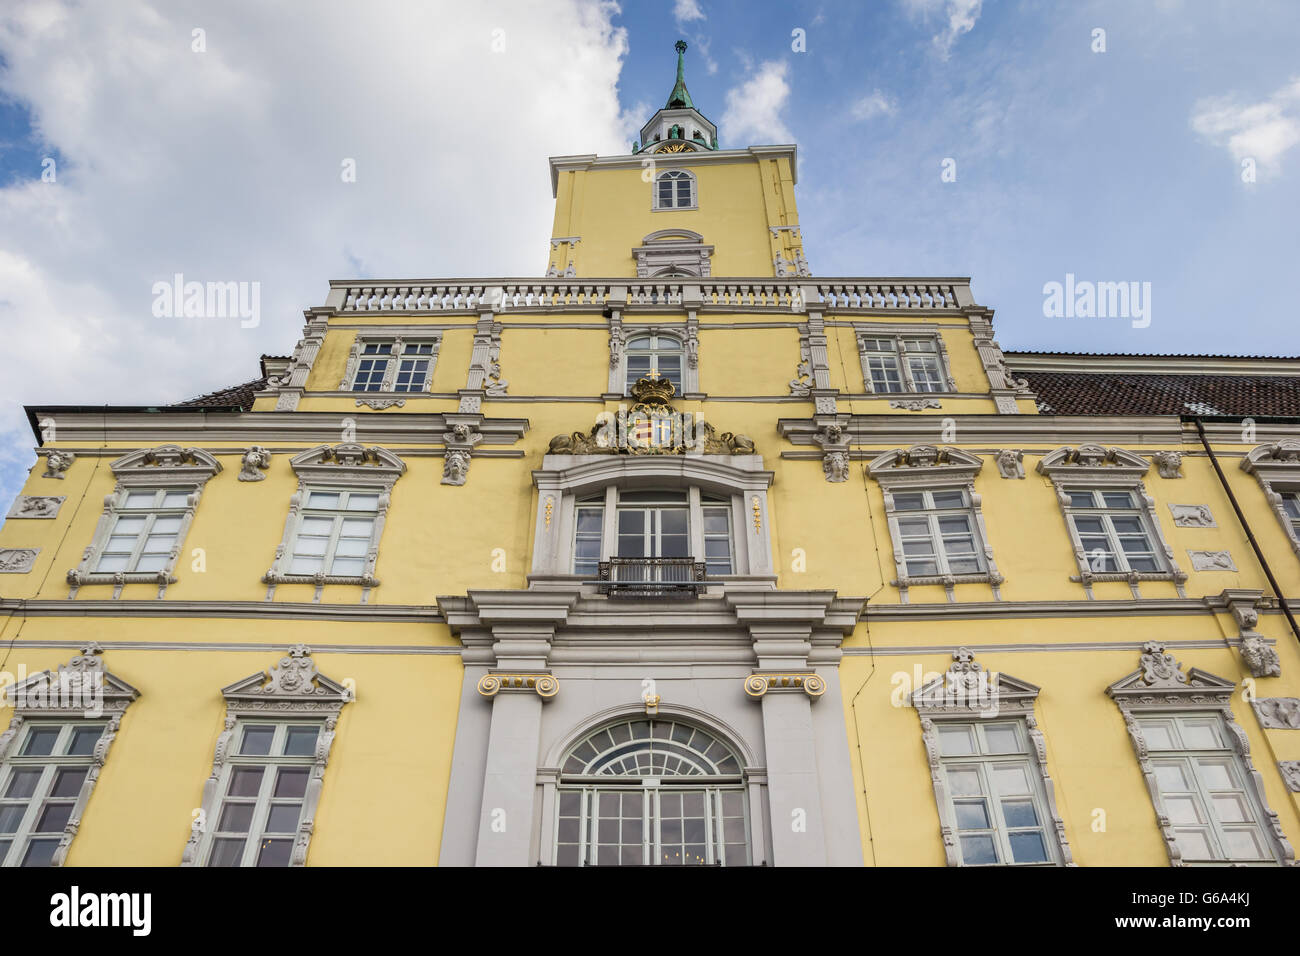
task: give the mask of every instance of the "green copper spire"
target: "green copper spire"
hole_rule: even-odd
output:
[[[670,109],[679,108],[694,108],[694,104],[686,87],[684,77],[684,54],[687,48],[686,41],[680,40],[675,43],[675,48],[678,55],[676,81],[666,107]]]

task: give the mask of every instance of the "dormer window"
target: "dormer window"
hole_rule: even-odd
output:
[[[691,209],[698,207],[695,191],[695,180],[691,173],[681,170],[670,170],[660,174],[655,181],[654,209]]]

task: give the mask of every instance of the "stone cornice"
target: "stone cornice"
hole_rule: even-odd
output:
[[[791,145],[756,146],[741,149],[719,150],[701,150],[670,154],[653,153],[656,168],[671,168],[677,166],[721,165],[787,156],[791,164],[792,182],[797,183],[797,146]],[[553,199],[558,195],[558,173],[562,171],[602,168],[611,169],[625,168],[641,170],[645,154],[632,154],[602,157],[595,154],[579,154],[550,157],[549,162]]]

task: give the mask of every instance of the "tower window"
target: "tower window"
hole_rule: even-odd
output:
[[[697,206],[694,177],[688,172],[680,170],[672,170],[661,173],[655,181],[654,209],[693,208]]]
[[[681,341],[674,336],[659,334],[632,337],[628,342],[626,352],[626,368],[625,391],[643,377],[667,378],[672,383],[677,394],[682,392],[682,379],[683,351]]]

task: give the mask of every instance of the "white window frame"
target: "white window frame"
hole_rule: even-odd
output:
[[[854,323],[854,329],[858,347],[865,394],[886,395],[917,394],[946,394],[957,391],[943,334],[936,327],[923,325],[895,325]],[[899,391],[878,391],[872,376],[871,359],[891,356],[900,380]],[[919,383],[909,361],[909,356],[933,356],[938,380],[933,388],[927,383]],[[908,340],[925,341],[933,344],[933,350],[909,349],[905,347]],[[891,343],[891,348],[884,350],[868,347],[869,342],[887,340]]]
[[[149,583],[158,585],[158,598],[164,597],[168,585],[178,581],[173,573],[206,483],[223,469],[216,458],[202,449],[164,445],[149,449],[142,449],[115,460],[110,466],[117,480],[114,492],[105,499],[105,506],[90,544],[85,550],[78,566],[66,574],[72,598],[83,585],[114,584],[113,598],[117,599],[126,583]],[[182,517],[175,541],[162,568],[155,571],[133,571],[103,572],[95,570],[129,495],[141,489],[152,489],[174,493],[183,493],[187,496],[184,508],[167,509],[167,513]],[[127,516],[141,512],[126,511]]]
[[[1065,515],[1075,539],[1084,550],[1090,569],[1095,572],[1128,574],[1135,570],[1129,566],[1129,554],[1149,556],[1156,567],[1149,569],[1140,569],[1137,573],[1159,573],[1166,570],[1156,538],[1148,525],[1144,512],[1135,499],[1135,491],[1123,488],[1104,488],[1066,484],[1061,490],[1071,500]],[[1115,526],[1115,518],[1133,518],[1138,522],[1149,549],[1141,552],[1130,552],[1123,547],[1124,538],[1135,537],[1133,532],[1119,532]],[[1083,538],[1105,537],[1107,543],[1106,558],[1115,565],[1114,570],[1096,567],[1098,549],[1084,544]],[[1101,532],[1082,532],[1077,525],[1081,518],[1091,518],[1101,521]],[[1130,503],[1125,507],[1115,507],[1105,500],[1105,495],[1125,495]],[[1081,505],[1074,499],[1083,494],[1091,495],[1092,505]]]
[[[235,753],[247,725],[310,724],[320,727],[314,752],[310,757],[279,757],[289,765],[311,766],[288,866],[305,866],[328,762],[342,708],[356,697],[351,689],[319,672],[307,645],[294,645],[272,666],[221,689],[227,709],[223,729],[217,738],[211,774],[204,784],[199,813],[195,817],[181,860],[181,867],[205,866],[210,857],[232,767],[238,766],[245,756]],[[248,755],[244,766],[254,763],[271,764],[271,757]],[[245,845],[244,858],[248,858],[253,846],[251,840]],[[277,730],[276,739],[288,731]],[[268,785],[264,774],[262,786]]]
[[[988,536],[982,512],[982,496],[975,491],[974,482],[983,465],[981,458],[949,446],[915,445],[907,449],[895,449],[878,456],[868,464],[868,474],[881,485],[897,576],[889,583],[899,589],[901,602],[908,603],[910,586],[943,585],[948,602],[955,602],[955,585],[965,583],[986,583],[991,586],[995,600],[1001,600],[1000,587],[1006,580],[998,569]],[[975,545],[975,555],[981,566],[977,572],[954,574],[947,570],[947,559],[942,547],[936,548],[936,558],[940,560],[941,573],[914,576],[908,572],[904,541],[898,521],[917,516],[935,516],[931,529],[936,533],[939,510],[917,511],[898,509],[895,495],[922,492],[931,501],[934,492],[959,492],[963,493],[966,506],[951,512],[967,515]]]
[[[668,327],[660,325],[624,325],[619,317],[610,317],[610,342],[609,397],[628,396],[636,380],[628,381],[628,343],[641,337],[650,336],[652,340],[665,339],[675,340],[681,349],[681,387],[675,390],[674,399],[693,395],[699,398],[698,321],[692,312],[684,327]],[[657,359],[652,358],[651,369],[657,371]]]
[[[442,332],[429,332],[409,333],[396,331],[389,334],[379,332],[358,334],[350,351],[344,375],[339,384],[339,390],[355,396],[401,396],[426,394],[431,391],[442,338]],[[386,344],[391,346],[379,390],[356,390],[355,386],[360,370],[361,362],[372,357],[364,353],[367,347]],[[428,361],[427,379],[422,388],[413,390],[406,389],[398,390],[396,386],[402,360],[407,359]],[[430,346],[430,352],[411,356],[403,355],[407,345]]]
[[[294,457],[289,462],[300,480],[297,489],[291,497],[282,536],[270,568],[261,580],[268,585],[267,600],[272,600],[277,585],[288,583],[314,584],[316,588],[314,600],[320,602],[325,585],[338,584],[362,587],[361,602],[366,604],[371,589],[380,585],[375,571],[393,485],[405,473],[406,465],[399,457],[386,449],[375,446],[367,448],[355,443],[343,443],[336,446],[322,445]],[[357,575],[337,575],[324,573],[298,574],[292,571],[293,548],[302,522],[304,506],[313,490],[320,492],[351,491],[378,495],[378,503],[362,573]]]
[[[1234,863],[1264,865],[1295,865],[1295,853],[1280,824],[1279,816],[1269,805],[1262,776],[1252,762],[1247,734],[1234,718],[1231,699],[1236,689],[1236,682],[1193,667],[1183,674],[1179,663],[1161,642],[1147,641],[1143,646],[1138,669],[1110,685],[1106,692],[1118,705],[1134,748],[1172,866],[1189,866],[1178,839],[1177,825],[1172,822],[1155,769],[1163,751],[1153,751],[1143,722],[1174,716],[1199,718],[1214,715],[1221,721],[1221,738],[1226,740],[1242,787],[1249,797],[1261,832],[1275,858],[1263,861],[1193,861],[1198,864],[1223,865]]]
[[[1069,579],[1083,585],[1088,598],[1093,599],[1092,585],[1096,582],[1127,582],[1134,598],[1141,598],[1139,583],[1145,581],[1171,581],[1180,597],[1186,597],[1184,586],[1188,576],[1180,569],[1156,513],[1155,502],[1147,493],[1142,477],[1151,467],[1145,458],[1121,448],[1085,443],[1077,447],[1063,446],[1043,455],[1036,467],[1037,472],[1049,478],[1055,489],[1079,573]],[[1161,569],[1153,572],[1123,571],[1106,572],[1094,571],[1072,516],[1076,513],[1068,489],[1089,489],[1128,492],[1144,522]],[[1099,511],[1090,509],[1082,514],[1097,515]]]
[[[698,183],[696,175],[688,169],[672,168],[674,169],[661,169],[652,182],[652,211],[683,211],[699,209],[698,194]],[[660,195],[660,184],[666,180],[673,180],[673,205],[662,205]],[[687,191],[687,201],[684,205],[675,201],[679,199],[684,184]]]
[[[687,352],[682,338],[677,334],[660,330],[645,332],[638,329],[631,329],[628,335],[623,357],[623,394],[630,394],[630,389],[641,377],[656,377],[668,379],[667,375],[659,372],[659,360],[661,356],[675,355],[679,360],[679,377],[681,381],[677,385],[677,396],[688,390],[686,379]],[[648,356],[650,368],[647,373],[629,381],[630,374],[630,359],[634,354],[640,356]],[[651,344],[648,348],[636,348],[633,343],[649,337]],[[672,347],[661,345],[660,341],[672,343]]]
[[[232,751],[227,757],[220,778],[214,816],[207,821],[206,836],[201,853],[201,865],[210,867],[218,840],[242,836],[234,831],[221,831],[221,822],[227,807],[234,804],[253,805],[248,831],[242,834],[244,847],[238,867],[258,867],[260,854],[259,839],[287,840],[291,845],[288,859],[292,860],[292,844],[296,843],[304,814],[307,788],[315,762],[315,744],[312,753],[304,755],[286,755],[282,753],[290,728],[309,727],[317,730],[317,742],[325,731],[324,719],[287,721],[245,716],[237,719],[231,739]],[[258,793],[252,798],[233,798],[228,792],[236,770],[251,767],[264,767]],[[303,768],[308,771],[302,795],[296,797],[275,799],[274,792],[281,768]],[[266,831],[272,804],[299,804],[299,813],[291,831]],[[242,754],[243,742],[248,730],[254,727],[272,727],[272,739],[268,755]]]
[[[1034,710],[1040,687],[1004,673],[986,671],[969,648],[962,647],[952,653],[953,663],[945,674],[914,692],[909,699],[920,719],[923,745],[926,751],[947,866],[1074,866],[1073,858],[1047,762],[1045,738],[1036,721]],[[963,861],[956,813],[945,767],[953,763],[973,764],[980,762],[1023,763],[1048,857],[1046,861],[1019,863],[1011,862],[1009,838],[997,837],[1001,858],[998,864],[968,864]],[[983,754],[943,756],[940,740],[941,728],[974,725],[977,734],[994,724],[1014,724],[1022,751],[1007,755]],[[987,785],[987,775],[981,772],[989,804],[998,798]],[[1002,819],[1000,805],[990,822]]]
[[[136,689],[105,669],[100,645],[93,642],[82,645],[81,652],[55,671],[41,671],[7,688],[6,699],[14,704],[15,714],[4,733],[0,733],[0,795],[8,788],[13,767],[32,766],[44,760],[51,766],[84,766],[88,767],[51,857],[51,866],[62,866],[79,829],[87,805],[128,706],[140,695]],[[96,724],[103,728],[90,756],[23,757],[20,752],[30,727],[55,724],[74,726]],[[7,866],[19,865],[26,843],[16,832],[7,853],[0,853],[0,862]],[[23,826],[34,825],[37,800],[33,800],[24,816]],[[54,771],[43,775],[40,785],[47,787]],[[87,710],[87,701],[95,705]]]
[[[304,497],[297,518],[289,537],[287,548],[290,574],[307,576],[322,573],[329,577],[349,577],[335,573],[331,568],[337,559],[360,559],[365,565],[365,558],[376,546],[376,533],[379,514],[379,507],[377,499],[374,510],[361,511],[343,507],[355,495],[378,498],[382,491],[369,489],[350,489],[343,487],[325,487],[310,485],[303,490]],[[331,528],[326,538],[325,550],[321,558],[321,572],[298,571],[292,567],[298,557],[316,557],[312,555],[299,555],[298,548],[305,522],[310,519],[330,520]],[[366,538],[364,554],[360,556],[338,555],[338,547],[344,522],[350,518],[356,520],[369,520],[370,531]],[[313,496],[318,495],[339,495],[340,508],[326,509],[312,505]]]
[[[598,564],[618,556],[618,516],[620,512],[635,510],[654,510],[679,508],[687,512],[687,534],[693,562],[708,564],[706,556],[707,540],[722,538],[722,534],[705,532],[705,510],[725,517],[727,524],[726,538],[728,549],[727,571],[708,571],[710,577],[727,577],[735,574],[737,549],[733,531],[735,501],[733,496],[724,497],[711,492],[703,492],[697,487],[685,489],[685,500],[678,504],[665,500],[661,502],[626,502],[617,486],[609,486],[600,502],[587,499],[574,501],[573,543],[570,567],[574,575],[594,578],[598,569]],[[582,510],[597,511],[601,514],[600,552],[597,564],[589,573],[579,570],[576,544],[579,539],[596,540],[593,532],[578,532],[577,513]],[[682,489],[664,489],[664,495],[682,495]],[[622,489],[622,492],[652,492],[657,489]],[[648,541],[655,539],[655,534],[648,525],[645,532]]]
[[[1300,528],[1296,527],[1295,519],[1287,514],[1283,493],[1300,493],[1300,439],[1284,439],[1279,441],[1257,446],[1243,457],[1240,467],[1258,481],[1266,499],[1272,507],[1295,554],[1300,558]]]

